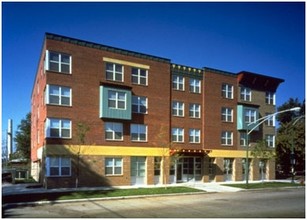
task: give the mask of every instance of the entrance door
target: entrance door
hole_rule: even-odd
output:
[[[160,184],[162,183],[161,178],[161,172],[162,162],[162,158],[160,157],[154,157],[154,184]]]
[[[188,158],[183,158],[183,179],[186,183],[187,182],[193,179],[194,177],[194,169],[195,171],[194,164],[194,157],[186,157]]]
[[[260,160],[259,163],[259,172],[260,180],[262,180],[262,181],[267,179],[266,176],[266,171],[267,161],[265,160]]]
[[[175,165],[177,166],[176,171],[177,182],[182,182],[182,173],[183,171],[182,166],[182,162],[181,161],[177,161],[179,162]]]
[[[224,161],[224,181],[232,181],[233,167],[233,159],[225,158]]]
[[[146,165],[146,157],[131,157],[131,185],[141,185],[145,184]]]
[[[183,157],[178,160],[176,166],[176,172],[177,182],[187,182],[193,180],[201,180],[201,169],[202,171],[201,158],[199,157]]]

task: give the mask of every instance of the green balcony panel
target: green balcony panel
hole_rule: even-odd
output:
[[[121,89],[113,87],[104,86],[100,86],[100,96],[99,113],[100,118],[107,118],[116,119],[131,120],[132,116],[132,106],[131,102],[132,98],[131,91],[129,90]]]

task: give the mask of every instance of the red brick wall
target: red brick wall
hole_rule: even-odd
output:
[[[118,54],[100,50],[52,40],[48,40],[46,49],[66,53],[72,55],[72,75],[51,72],[47,72],[47,83],[72,87],[72,107],[52,106],[47,106],[48,117],[68,118],[72,120],[72,140],[61,140],[63,144],[77,144],[76,130],[76,126],[79,121],[89,125],[90,129],[86,137],[86,144],[107,145],[142,146],[158,146],[160,141],[158,137],[162,125],[169,131],[170,97],[170,64],[156,61]],[[105,141],[104,136],[104,122],[112,120],[99,118],[99,88],[101,82],[107,82],[115,85],[124,85],[132,87],[132,93],[136,95],[148,96],[148,115],[133,114],[132,121],[124,121],[124,141],[120,142],[115,142]],[[148,72],[148,86],[133,85],[131,82],[131,67],[124,65],[124,83],[107,81],[105,79],[105,65],[103,61],[103,57],[107,57],[147,65],[151,66]],[[130,123],[148,124],[148,143],[138,143],[130,141]],[[52,140],[48,140],[48,143],[56,143]]]
[[[44,127],[44,123],[46,116],[46,107],[44,104],[44,92],[46,81],[46,76],[44,73],[44,54],[43,54],[40,59],[34,84],[32,92],[31,103],[31,160],[36,162],[37,158],[37,149],[38,149],[44,145],[44,135],[45,131]],[[44,53],[45,48],[45,44],[42,50],[43,52]]]
[[[233,150],[237,148],[237,129],[236,125],[237,121],[237,84],[236,77],[232,75],[223,74],[209,71],[205,71],[204,76],[204,108],[203,112],[204,120],[204,145],[205,149],[216,149]],[[233,131],[233,146],[221,146],[221,131]],[[234,88],[234,99],[227,99],[222,97],[222,83],[232,84]],[[221,117],[221,111],[222,107],[228,107],[233,109],[233,122],[222,122]]]
[[[201,112],[203,107],[202,102],[202,96],[204,91],[203,90],[201,94],[191,93],[189,90],[189,77],[185,77],[185,91],[182,91],[172,90],[172,101],[179,101],[184,103],[184,117],[172,116],[171,117],[171,127],[184,128],[184,142],[182,143],[175,143],[171,146],[176,149],[192,149],[190,150],[198,149],[202,149],[202,145],[203,141],[201,137],[201,143],[189,143],[189,129],[200,129],[201,133],[203,132],[202,129],[202,114],[200,118],[193,118],[189,117],[189,105],[193,103],[195,103],[200,104],[201,108]]]

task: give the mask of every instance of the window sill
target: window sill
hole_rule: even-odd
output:
[[[174,89],[174,88],[171,90],[181,92],[185,92],[185,90]]]
[[[65,75],[72,75],[72,73],[62,72],[57,71],[53,70],[45,70],[45,73],[53,73]]]
[[[62,105],[58,104],[46,103],[46,106],[52,106],[63,107],[67,107],[72,108],[72,105]]]
[[[226,123],[230,124],[231,123],[235,123],[232,121],[222,121],[222,123]]]
[[[148,141],[147,140],[141,141],[143,140],[137,141],[139,140],[131,140],[131,142],[136,143],[148,143]]]
[[[117,140],[109,139],[105,139],[105,141],[116,142],[123,142],[125,140],[121,139],[123,140]]]
[[[50,175],[45,177],[52,178],[65,178],[69,177],[67,178],[73,177],[71,175],[67,175],[63,176],[65,175],[59,176],[60,175],[55,176],[57,175],[51,176]]]
[[[125,175],[121,174],[105,174],[106,177],[122,177]]]

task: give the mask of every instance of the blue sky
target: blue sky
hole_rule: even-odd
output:
[[[2,132],[6,131],[8,118],[13,119],[15,133],[19,123],[31,109],[31,94],[45,32],[53,33],[152,55],[168,58],[174,63],[200,68],[205,67],[214,68],[230,72],[237,73],[243,70],[285,79],[279,88],[277,94],[277,107],[292,98],[298,98],[302,102],[305,98],[305,2],[295,3],[274,3],[262,2],[246,3],[242,2],[232,3],[213,2],[175,3],[158,2],[154,3],[128,3],[102,2],[86,3],[78,2],[74,3],[52,2],[46,3],[30,2],[20,2],[14,3],[2,2]]]

